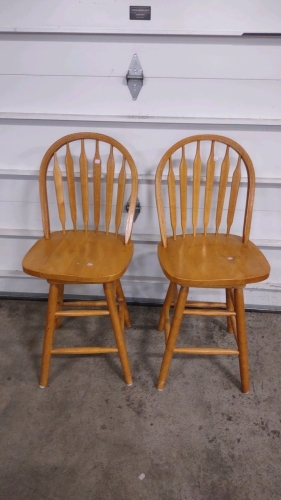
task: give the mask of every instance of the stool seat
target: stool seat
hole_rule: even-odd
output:
[[[126,270],[131,260],[133,253],[133,245],[132,240],[124,246],[124,236],[111,233],[79,230],[75,231],[69,229],[64,235],[62,231],[51,232],[50,239],[40,238],[25,256],[23,262],[23,268],[26,273],[31,275],[49,280],[61,281],[64,283],[102,283],[114,281],[120,278]]]
[[[266,259],[260,250],[250,241],[243,243],[241,237],[235,235],[215,234],[210,233],[206,234],[198,234],[194,236],[190,234],[185,235],[185,237],[177,235],[176,241],[171,237],[167,238],[167,248],[163,247],[161,242],[158,246],[158,256],[160,264],[165,275],[169,280],[183,286],[192,287],[233,287],[261,281],[266,279],[269,275],[270,267]]]

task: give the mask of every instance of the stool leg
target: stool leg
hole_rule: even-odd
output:
[[[157,328],[160,332],[164,329],[166,317],[167,317],[167,310],[169,315],[169,310],[174,297],[174,283],[170,282],[166,295],[162,308]]]
[[[168,373],[173,353],[177,338],[179,329],[182,319],[183,313],[185,308],[188,292],[188,288],[184,287],[181,287],[175,309],[170,331],[160,371],[158,381],[157,388],[161,391],[164,387]]]
[[[64,289],[64,285],[58,285],[58,298],[57,307],[57,311],[61,311],[63,306],[63,299]],[[56,317],[55,322],[55,328],[59,328],[61,325],[62,317],[58,316],[60,317]]]
[[[118,301],[123,302],[124,318],[124,322],[126,327],[130,327],[131,325],[131,323],[128,309],[122,286],[120,280],[117,280],[116,283],[116,289],[118,300]]]
[[[172,283],[172,287],[171,296],[169,293],[169,295],[164,312],[164,329],[165,341],[166,345],[169,337],[169,335],[171,326],[170,319],[170,312],[171,304],[174,303],[174,307],[175,309],[178,297],[178,291],[176,283]]]
[[[123,298],[121,295],[117,293],[118,303],[118,309],[119,319],[123,334],[124,334],[125,316],[125,306]]]
[[[225,290],[226,294],[226,307],[227,311],[233,311],[234,309],[234,307],[232,301],[230,288]],[[231,320],[231,317],[228,316],[227,319],[227,331],[232,334],[234,333]]]
[[[42,360],[41,368],[40,387],[43,388],[47,386],[50,367],[51,353],[53,343],[53,339],[55,327],[55,313],[57,309],[58,298],[59,290],[59,285],[51,284],[49,291],[48,304],[47,311],[46,324],[44,338]]]
[[[124,335],[120,322],[118,312],[114,295],[114,282],[108,282],[103,285],[109,312],[114,334],[116,343],[125,380],[127,385],[132,385],[132,378],[129,361],[125,344]]]
[[[172,284],[174,285],[173,290],[173,299],[174,307],[176,307],[176,305],[178,297],[178,288],[176,283]]]
[[[239,354],[239,359],[241,382],[241,389],[243,393],[249,393],[249,373],[248,358],[247,339],[246,330],[245,311],[244,304],[243,289],[239,288],[234,290],[234,297],[236,317],[237,329],[237,339]]]

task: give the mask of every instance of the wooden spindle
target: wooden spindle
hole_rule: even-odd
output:
[[[93,162],[93,188],[94,210],[94,223],[96,232],[98,231],[100,219],[100,214],[101,180],[101,160],[99,150],[99,142],[100,141],[96,140],[96,147],[95,154]]]
[[[214,150],[215,141],[212,141],[210,153],[207,164],[206,181],[205,191],[204,214],[204,235],[206,235],[210,217],[211,203],[212,200],[213,186],[215,169]]]
[[[55,188],[58,208],[59,216],[60,221],[62,226],[63,232],[65,235],[65,224],[66,220],[65,207],[63,189],[62,175],[58,162],[56,153],[54,153],[54,167],[53,171]]]
[[[126,180],[126,170],[125,166],[126,162],[125,158],[123,156],[122,166],[118,178],[118,189],[117,194],[116,211],[115,224],[116,232],[116,236],[117,236],[121,221],[122,214],[124,201],[125,188]]]
[[[79,161],[80,169],[81,190],[82,194],[82,211],[83,215],[84,227],[87,233],[88,227],[88,219],[89,215],[88,204],[88,162],[87,157],[85,152],[84,139],[82,139],[81,142],[81,152]]]
[[[175,177],[173,169],[172,160],[171,156],[169,159],[168,186],[169,201],[170,209],[170,217],[173,234],[173,238],[175,241],[176,237],[176,227],[177,223],[176,214],[176,198],[175,181]]]
[[[106,211],[105,220],[106,230],[106,234],[108,234],[110,224],[112,207],[113,189],[114,175],[115,163],[113,153],[113,147],[111,144],[110,151],[110,152],[107,164],[107,170],[106,191]]]
[[[188,181],[187,174],[187,164],[185,156],[185,149],[183,145],[182,150],[182,154],[180,166],[179,170],[180,184],[180,193],[181,215],[181,220],[182,234],[185,238],[187,219],[187,185]]]
[[[162,191],[163,187],[162,182],[162,170],[160,173],[159,174],[159,170],[157,170],[156,175],[155,192],[156,194],[157,208],[161,237],[164,248],[168,247],[167,246],[167,234],[165,216],[163,205],[163,195]],[[165,164],[162,169],[163,170],[166,165],[167,164]]]
[[[237,163],[237,165],[233,174],[231,186],[231,190],[230,194],[228,211],[227,220],[227,236],[230,232],[230,229],[232,225],[237,201],[239,188],[241,179],[241,156],[239,156]]]
[[[222,163],[221,168],[220,180],[219,187],[217,207],[216,218],[216,234],[218,234],[218,231],[220,226],[222,215],[224,203],[227,184],[229,172],[230,163],[229,156],[229,146],[227,146],[225,156]]]
[[[193,197],[192,206],[193,204],[192,213],[193,235],[195,236],[196,234],[198,218],[199,204],[200,187],[201,175],[201,167],[202,165],[200,153],[200,141],[197,141],[196,155],[194,160],[193,167]]]
[[[76,231],[76,221],[77,217],[76,212],[76,206],[75,185],[74,168],[73,159],[70,150],[69,144],[67,143],[66,147],[66,151],[65,162],[67,179],[69,199],[71,216],[72,221],[73,225],[74,231]]]

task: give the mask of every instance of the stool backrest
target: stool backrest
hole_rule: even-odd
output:
[[[42,159],[39,176],[40,190],[40,199],[44,234],[46,239],[50,239],[50,224],[47,183],[47,177],[48,169],[52,169],[59,218],[63,233],[67,227],[67,219],[71,219],[70,227],[76,232],[78,221],[81,220],[82,229],[104,230],[107,234],[112,226],[112,213],[115,208],[114,227],[113,233],[118,234],[124,209],[126,180],[130,180],[130,190],[128,194],[130,200],[125,229],[125,245],[130,240],[137,196],[138,177],[135,164],[130,154],[122,144],[112,138],[102,134],[87,132],[68,134],[54,143],[47,151]],[[86,153],[87,149],[91,152],[91,160],[89,161]],[[61,163],[65,163],[65,173],[61,169]],[[102,169],[102,162],[106,163],[106,171]],[[106,149],[101,153],[101,146],[106,145]],[[81,185],[77,189],[76,180]],[[78,213],[80,209],[82,213],[80,219]],[[93,214],[89,213],[91,205]],[[76,162],[78,168],[74,167]],[[81,203],[77,202],[78,197]]]
[[[247,187],[242,231],[243,241],[247,242],[249,238],[253,206],[255,186],[255,173],[251,159],[244,149],[237,143],[227,137],[209,134],[203,134],[185,138],[173,145],[163,156],[158,166],[156,174],[156,199],[162,242],[165,248],[167,244],[167,238],[166,219],[169,219],[174,240],[179,232],[184,237],[187,232],[191,232],[195,237],[197,232],[207,234],[210,225],[214,225],[209,232],[219,233],[224,213],[226,218],[225,233],[229,234],[232,226],[241,182],[242,168],[245,172]],[[165,208],[163,193],[167,181],[169,209],[169,218]],[[201,213],[201,226],[198,226]],[[206,160],[201,160],[204,155]]]

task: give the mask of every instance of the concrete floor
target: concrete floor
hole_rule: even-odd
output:
[[[233,357],[189,357],[178,354],[173,360],[165,389],[160,393],[155,387],[164,347],[163,335],[155,329],[160,309],[156,307],[129,307],[133,326],[125,333],[135,384],[130,388],[124,384],[117,355],[86,357],[58,357],[52,359],[49,387],[43,390],[38,385],[46,302],[2,300],[0,304],[1,335],[0,346],[1,386],[0,500],[258,500],[281,499],[281,461],[280,346],[281,315],[276,313],[247,313],[251,376],[251,394],[242,396],[239,387],[238,359]],[[113,343],[108,318],[68,318],[57,333],[57,341],[66,338],[69,345],[80,342],[85,344]],[[233,337],[226,332],[224,318],[184,318],[181,339],[189,336],[191,345],[204,343],[204,333],[208,345],[213,345],[220,338],[223,346],[233,345]],[[138,478],[145,473],[144,480]]]

